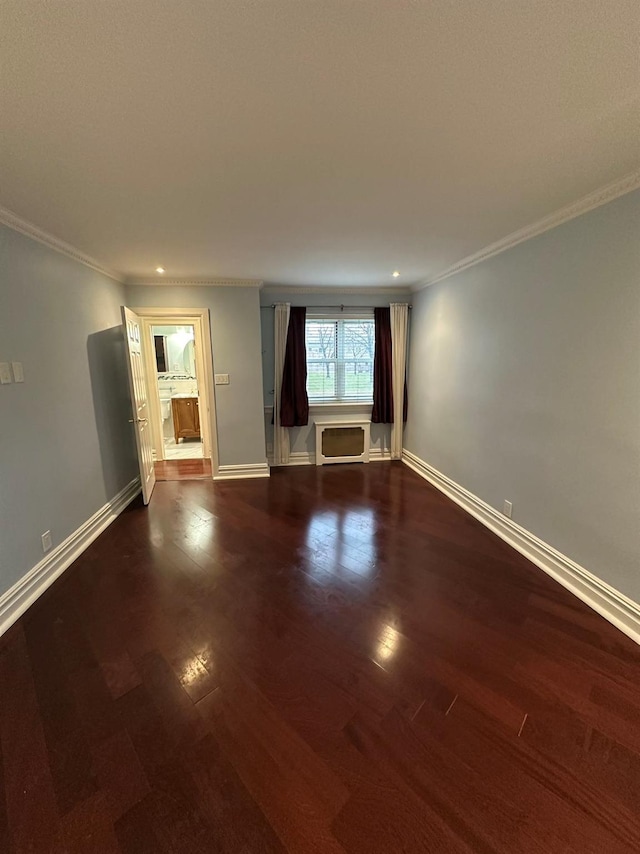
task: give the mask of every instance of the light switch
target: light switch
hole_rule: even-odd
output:
[[[230,381],[229,378],[229,374],[215,374],[215,385],[228,385]]]
[[[12,377],[9,362],[0,362],[0,384],[10,384],[12,381]]]
[[[13,377],[15,383],[24,383],[24,378],[23,363],[14,361],[12,363]]]

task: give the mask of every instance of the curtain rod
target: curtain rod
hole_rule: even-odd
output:
[[[373,306],[351,305],[339,304],[341,305],[304,306],[305,308],[314,310],[329,309],[338,309],[342,310],[347,309],[351,310],[366,309],[371,309],[379,307],[387,307],[385,306]],[[277,304],[273,304],[269,305],[260,306],[261,309],[274,309]],[[407,308],[412,309],[412,305],[410,303]]]

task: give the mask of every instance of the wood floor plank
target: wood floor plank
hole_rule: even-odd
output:
[[[202,479],[211,478],[211,461],[207,459],[179,459],[159,461],[155,462],[155,473],[157,481],[168,481]]]
[[[0,740],[3,758],[3,791],[11,844],[6,850],[18,852],[51,851],[57,834],[59,816],[49,762],[49,757],[22,625],[19,632],[14,633],[11,640],[0,652]]]
[[[382,786],[363,783],[353,793],[333,824],[333,832],[347,851],[367,851],[373,854],[386,854],[391,851],[397,852],[441,851],[453,854],[472,854],[473,850],[456,837],[453,831],[419,799],[403,786],[397,788],[391,781]]]
[[[380,729],[361,732],[371,751],[418,795],[427,802],[474,852],[514,854],[553,851],[529,819],[529,811],[522,805],[507,799],[494,790],[480,771],[472,767],[447,747],[434,733],[435,727],[428,733],[423,727],[420,739],[412,723],[393,709]],[[433,706],[433,714],[442,714],[442,725],[447,726],[444,717],[446,711]]]
[[[0,851],[9,851],[10,845],[10,836],[6,801],[5,788],[4,762],[2,748],[2,741],[0,736]]]
[[[89,744],[78,711],[61,653],[57,638],[63,619],[57,615],[57,610],[52,607],[44,611],[42,620],[26,622],[26,633],[29,655],[47,749],[50,770],[60,814],[64,815],[85,799],[93,795],[97,790]]]
[[[536,839],[543,840],[550,850],[580,850],[594,854],[604,851],[631,854],[640,842],[640,824],[637,817],[591,785],[589,781],[571,774],[566,767],[529,749],[527,744],[496,721],[459,698],[445,718],[435,724],[426,707],[418,715],[413,724],[418,734],[428,741],[436,729],[440,741],[487,780],[496,796],[514,804],[526,813],[535,831]]]
[[[158,482],[149,507],[134,501],[0,641],[0,851],[10,854],[99,851],[127,854],[259,854],[356,854],[438,852],[445,854],[629,854],[640,850],[640,648],[406,467],[392,464],[275,469],[269,479],[214,483],[209,478]]]
[[[247,851],[253,854],[280,854],[286,850],[262,812],[242,782],[235,769],[223,754],[212,733],[186,751],[185,762],[189,769],[197,791],[197,801],[201,811],[214,829],[219,850],[225,854]]]
[[[105,793],[112,821],[116,821],[150,793],[150,786],[128,733],[124,730],[118,732],[101,743],[93,747],[92,751],[97,780],[101,791]]]
[[[102,854],[121,854],[108,804],[103,794],[99,792],[78,805],[63,817],[61,824],[61,831],[64,842],[64,848],[65,854],[94,854],[98,852]]]
[[[148,801],[153,796],[150,794],[145,798],[132,807],[115,822],[114,829],[122,854],[158,854],[158,852],[166,852],[166,848],[162,846],[156,832],[152,814]]]
[[[318,850],[341,851],[330,830],[331,822],[348,797],[348,793],[339,779],[282,718],[272,704],[241,674],[234,673],[232,679],[222,686],[213,717],[208,716],[210,706],[204,706],[204,714],[213,733],[228,759],[232,762],[244,784],[267,817],[279,837],[287,846],[287,850],[300,851],[310,850],[315,841],[322,846]]]
[[[201,813],[195,797],[195,786],[182,760],[183,751],[189,743],[188,734],[197,735],[189,726],[189,721],[176,733],[166,730],[165,720],[176,720],[175,709],[165,719],[143,685],[118,700],[118,708],[125,722],[134,748],[151,789],[149,793],[117,821],[118,839],[123,838],[125,846],[131,846],[139,840],[135,825],[140,822],[146,834],[151,827],[157,850],[173,852],[182,851],[205,852],[217,850],[212,845],[213,831]]]

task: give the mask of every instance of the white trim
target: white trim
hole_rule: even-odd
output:
[[[124,278],[122,274],[113,270],[80,250],[22,218],[6,208],[0,206],[0,223],[35,240],[64,255],[120,283],[124,283]]]
[[[370,450],[370,462],[380,462],[391,461],[391,454],[390,450],[384,448],[380,448],[372,447]]]
[[[273,295],[287,296],[293,294],[324,294],[333,296],[348,295],[409,295],[412,287],[405,285],[396,287],[390,286],[370,287],[342,287],[317,285],[311,286],[281,286],[270,284],[266,284],[263,289],[264,296]],[[349,308],[358,308],[358,306],[349,306]]]
[[[194,323],[197,339],[202,341],[202,347],[196,347],[197,372],[202,378],[202,382],[198,381],[199,390],[204,404],[200,410],[201,424],[206,420],[206,432],[203,428],[203,441],[206,437],[205,448],[210,453],[212,466],[212,478],[215,478],[219,468],[219,457],[214,372],[209,309],[205,308],[173,307],[144,307],[130,309],[141,318],[143,324],[148,320],[150,325],[164,325],[172,321],[180,325]],[[156,381],[156,390],[151,396],[149,387],[151,382],[149,377],[156,378],[155,361],[149,338],[144,348],[147,388],[149,395],[153,400],[157,399],[157,415],[161,424],[159,394]],[[203,408],[206,412],[206,418],[202,413]]]
[[[405,464],[428,481],[506,542],[636,642],[640,644],[640,606],[620,592],[534,535],[434,468],[409,451],[404,450],[402,459]]]
[[[217,481],[251,478],[268,478],[270,475],[269,465],[266,462],[257,464],[231,465],[220,465],[218,472],[213,479]]]
[[[315,421],[315,461],[317,466],[340,463],[355,462],[369,463],[370,449],[370,428],[371,424],[370,420],[366,420],[358,421],[352,420],[350,421]],[[361,453],[356,455],[334,456],[333,457],[325,456],[322,449],[322,435],[325,430],[332,429],[349,429],[354,427],[358,427],[362,429],[364,436],[363,449]]]
[[[268,456],[268,463],[270,467],[274,467],[281,468],[286,467],[306,465],[315,465],[315,454],[308,452],[292,452],[289,456],[289,462],[276,466],[275,465],[274,457],[271,452]]]
[[[628,193],[640,188],[640,169],[591,193],[541,219],[518,230],[468,256],[436,275],[414,285],[412,291],[419,291],[446,278],[456,274],[528,240]]]
[[[178,326],[193,325],[194,330],[196,375],[200,411],[209,415],[200,419],[203,458],[208,459],[212,458],[211,425],[211,406],[209,401],[207,367],[203,355],[206,349],[204,343],[205,333],[203,328],[202,317],[196,318],[184,315],[178,315],[174,317],[163,317],[161,324],[157,323],[158,318],[140,316],[143,339],[143,350],[148,397],[151,411],[152,430],[156,452],[156,459],[165,460],[165,453],[159,385],[157,379],[157,374],[152,332],[154,325],[174,325]]]
[[[343,320],[359,320],[374,321],[374,308],[370,306],[346,305],[338,306],[324,306],[308,307],[306,310],[306,321],[320,320],[324,321],[339,322]]]
[[[239,279],[218,277],[196,278],[170,278],[126,277],[68,243],[43,230],[4,207],[0,207],[0,223],[49,247],[120,283],[135,286],[188,286],[253,287],[264,290],[265,294],[303,294],[320,293],[330,295],[400,295],[418,291],[462,271],[527,240],[630,192],[640,188],[640,169],[597,190],[537,221],[516,231],[468,256],[436,275],[413,285],[369,287],[304,286],[266,285],[259,279]]]
[[[148,286],[152,287],[159,286],[176,286],[231,287],[254,288],[262,289],[263,281],[258,279],[239,279],[219,277],[203,278],[180,278],[176,277],[168,278],[164,275],[158,274],[157,278],[145,278],[127,277],[123,282],[128,286]]]
[[[371,414],[373,402],[352,401],[352,402],[344,402],[310,403],[309,408],[310,414],[347,414],[351,413],[356,414]],[[264,411],[265,415],[273,415],[273,405],[264,405]]]
[[[88,547],[115,519],[141,491],[140,478],[136,477],[74,532],[70,535],[0,597],[0,636],[4,633],[29,607]]]
[[[323,414],[347,414],[352,413],[356,414],[365,413],[370,415],[373,405],[372,401],[353,401],[349,402],[343,401],[334,401],[324,403],[314,402],[310,402],[309,408],[310,413]]]
[[[164,325],[166,318],[172,318],[178,315],[182,317],[201,317],[208,315],[209,309],[205,308],[179,307],[174,307],[146,306],[144,307],[134,307],[130,308],[141,317],[148,317],[161,318],[163,323],[157,325]]]
[[[307,452],[292,452],[290,455],[290,460],[287,466],[316,465],[315,453]],[[370,450],[370,462],[376,462],[391,461],[390,451],[383,448],[372,447]],[[272,454],[268,460],[270,466],[274,466]]]

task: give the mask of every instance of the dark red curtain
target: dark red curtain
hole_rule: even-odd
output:
[[[288,328],[282,383],[280,411],[280,424],[285,427],[303,426],[308,425],[309,405],[306,387],[307,372],[305,333],[306,307],[291,307]]]
[[[373,404],[371,419],[373,423],[393,423],[394,419],[392,362],[392,343],[390,313],[390,308],[386,307],[374,308],[375,332]],[[405,375],[403,407],[403,422],[407,421],[407,388]]]
[[[392,346],[390,312],[390,307],[378,307],[374,309],[375,331],[374,370],[373,387],[373,405],[371,419],[373,423],[393,423],[394,418],[392,372]]]

